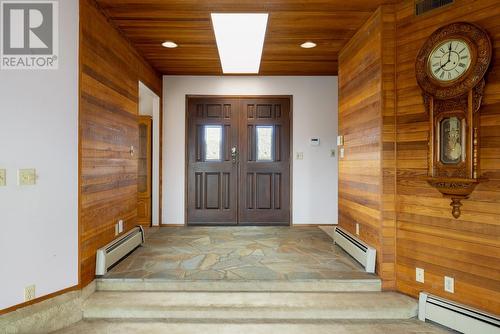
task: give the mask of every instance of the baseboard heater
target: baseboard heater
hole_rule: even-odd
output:
[[[137,247],[141,245],[145,242],[145,236],[143,228],[141,226],[137,226],[120,237],[114,240],[105,246],[97,250],[96,259],[96,276],[101,276],[106,274],[108,269]]]
[[[345,230],[336,226],[334,234],[334,243],[338,245],[342,248],[361,264],[362,264],[366,272],[372,273],[376,272],[375,271],[376,249],[368,245]]]
[[[422,292],[419,294],[419,312],[418,316],[419,320],[424,321],[428,320],[465,334],[474,334],[478,333],[485,334],[500,334],[500,318],[491,314],[472,308],[468,306]]]

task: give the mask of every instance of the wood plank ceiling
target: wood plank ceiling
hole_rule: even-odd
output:
[[[103,11],[115,25],[159,72],[170,75],[218,75],[222,73],[210,16],[211,12],[266,12],[270,14],[260,71],[260,75],[336,75],[338,68],[338,54],[341,49],[380,4],[394,2],[385,0],[269,0],[263,1],[253,0],[96,0]],[[172,40],[180,46],[175,49],[165,49],[160,44],[167,40]],[[318,46],[312,49],[302,49],[299,45],[308,40],[314,41]]]

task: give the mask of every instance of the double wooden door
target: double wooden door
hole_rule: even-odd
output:
[[[218,225],[288,225],[290,221],[290,99],[274,97],[187,97],[187,209],[187,224]]]

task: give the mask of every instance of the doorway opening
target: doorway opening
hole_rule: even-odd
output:
[[[187,96],[186,125],[186,225],[290,225],[291,182],[290,178],[291,146],[291,96],[285,96],[227,96]]]
[[[161,128],[160,97],[144,84],[139,81],[139,115],[138,119],[139,135],[137,158],[138,160],[138,219],[138,223],[145,226],[159,226],[161,221],[160,197],[161,161],[160,157],[161,147]]]

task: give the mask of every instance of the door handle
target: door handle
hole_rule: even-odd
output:
[[[231,148],[231,159],[233,164],[238,162],[239,154],[237,150],[237,147],[235,146]]]

